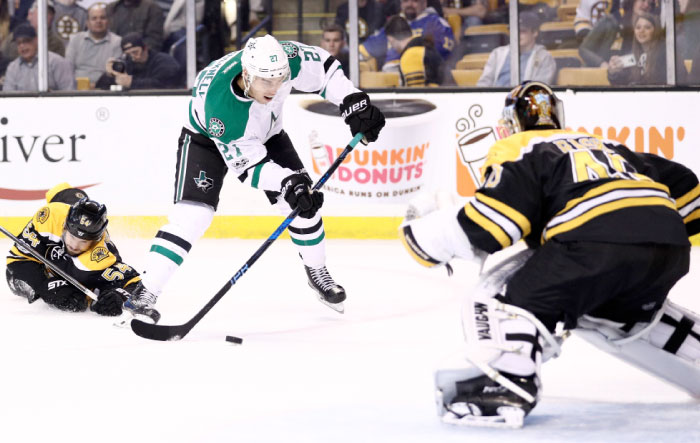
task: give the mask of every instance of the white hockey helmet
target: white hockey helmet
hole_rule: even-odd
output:
[[[262,37],[249,39],[249,40],[244,48],[241,60],[242,66],[247,72],[249,78],[244,78],[248,83],[252,83],[253,77],[269,79],[281,78],[285,82],[290,74],[290,70],[287,55],[280,43],[272,35],[266,35]]]

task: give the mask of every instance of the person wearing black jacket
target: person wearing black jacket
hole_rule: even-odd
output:
[[[118,59],[110,58],[106,64],[106,72],[97,80],[96,87],[102,89],[109,89],[113,85],[119,85],[124,89],[164,89],[184,87],[178,80],[179,65],[175,59],[168,54],[152,50],[146,45],[140,33],[130,33],[123,37],[121,44],[123,55]]]

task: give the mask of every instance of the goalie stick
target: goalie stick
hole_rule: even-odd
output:
[[[34,257],[58,275],[63,278],[87,296],[91,298],[92,300],[97,301],[98,298],[96,294],[87,288],[75,279],[35,251],[31,246],[22,240],[16,237],[3,227],[0,225],[0,231],[15,242],[18,247],[29,252]]]
[[[233,276],[197,314],[186,323],[179,325],[164,325],[147,323],[137,319],[131,320],[131,327],[135,334],[146,339],[165,341],[174,341],[182,339],[213,307],[228,291],[249,269],[278,237],[282,234],[297,215],[299,211],[295,208],[281,224],[265,241]],[[357,133],[347,146],[313,187],[312,190],[319,190],[345,159],[363,137],[363,133]]]

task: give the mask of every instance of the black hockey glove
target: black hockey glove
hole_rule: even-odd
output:
[[[366,145],[370,142],[376,141],[381,130],[385,125],[385,118],[382,112],[375,106],[371,104],[369,96],[364,91],[347,95],[340,106],[341,115],[344,119],[345,123],[349,125],[353,136],[360,132],[364,135],[362,143]]]
[[[52,277],[45,282],[43,287],[39,288],[37,292],[46,303],[52,305],[61,310],[75,312],[81,312],[86,310],[88,304],[86,296],[75,288],[70,283],[59,277]]]
[[[124,301],[126,301],[131,294],[126,290],[122,288],[116,288],[105,291],[99,295],[98,300],[91,305],[91,310],[99,315],[108,316],[118,316],[122,314],[122,306]]]
[[[281,184],[281,193],[284,198],[292,209],[299,209],[299,216],[308,219],[313,217],[321,207],[323,203],[323,194],[318,191],[311,191],[310,187],[311,181],[309,177],[305,174],[294,174],[284,179]]]

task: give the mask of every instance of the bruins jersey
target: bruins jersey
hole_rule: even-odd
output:
[[[687,168],[657,156],[634,153],[621,144],[587,133],[558,130],[538,130],[518,133],[496,142],[489,151],[483,169],[483,185],[459,213],[458,219],[473,245],[490,253],[508,247],[523,238],[531,248],[550,240],[620,243],[647,243],[689,245],[688,236],[700,232],[700,188],[697,177]]]
[[[54,201],[41,208],[28,223],[18,237],[32,247],[42,256],[47,256],[47,250],[64,257],[50,256],[45,258],[61,263],[59,267],[72,277],[90,289],[107,289],[117,287],[123,287],[140,280],[139,273],[123,262],[115,246],[110,240],[107,232],[88,250],[77,256],[71,256],[63,252],[63,248],[59,248],[57,253],[53,245],[63,245],[62,240],[63,227],[71,205]],[[7,265],[21,261],[33,261],[41,263],[23,248],[15,245],[11,249],[7,259]]]
[[[421,37],[414,37],[408,43],[401,54],[399,62],[399,70],[401,78],[401,82],[403,86],[414,87],[437,86],[441,83],[442,77],[442,58],[432,45],[426,42],[425,38]]]

